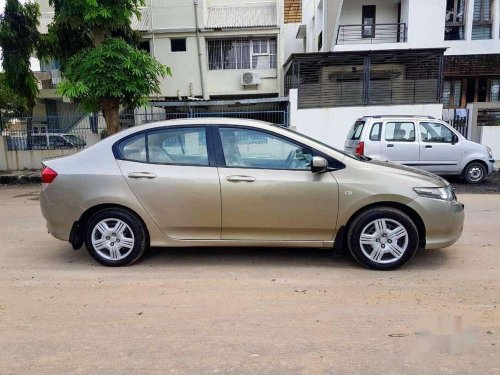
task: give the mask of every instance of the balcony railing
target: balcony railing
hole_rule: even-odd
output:
[[[407,41],[407,28],[406,23],[395,23],[391,24],[378,24],[356,25],[339,25],[336,43],[337,45],[352,44],[364,44],[387,43],[399,43]]]

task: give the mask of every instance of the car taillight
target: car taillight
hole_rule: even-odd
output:
[[[41,179],[42,183],[50,184],[50,183],[54,181],[58,174],[58,173],[50,168],[45,166],[42,171],[41,175]]]
[[[355,152],[357,156],[363,156],[364,154],[364,142],[362,141],[358,143],[356,147]]]

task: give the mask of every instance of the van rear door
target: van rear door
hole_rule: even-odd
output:
[[[356,148],[361,139],[365,125],[365,121],[361,120],[357,120],[351,128],[347,136],[345,143],[344,149],[346,152],[354,155],[355,153]]]

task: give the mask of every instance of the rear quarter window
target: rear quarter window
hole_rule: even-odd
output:
[[[351,129],[348,135],[348,140],[359,140],[361,137],[365,124],[365,122],[363,121],[356,121],[352,128]]]
[[[144,133],[128,138],[127,138],[119,143],[117,149],[119,158],[125,160],[143,162],[147,162],[146,146],[145,135]]]

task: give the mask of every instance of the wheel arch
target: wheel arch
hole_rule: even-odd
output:
[[[478,163],[482,165],[485,169],[485,174],[488,174],[488,165],[484,160],[478,159],[473,159],[467,162],[462,170],[461,174],[464,174],[468,166],[473,163]]]
[[[379,202],[375,202],[362,207],[352,214],[344,226],[342,226],[338,231],[335,240],[335,246],[338,250],[340,248],[336,245],[340,245],[342,249],[347,249],[347,232],[355,218],[365,211],[375,208],[388,207],[400,210],[401,211],[410,217],[416,226],[418,231],[419,241],[419,245],[421,248],[425,248],[426,242],[426,227],[421,217],[416,211],[404,204],[396,202],[386,201],[381,201]]]
[[[146,235],[146,240],[149,246],[150,240],[150,236],[148,227],[140,215],[136,212],[128,207],[118,204],[108,203],[103,204],[98,204],[88,208],[87,210],[83,212],[78,221],[74,223],[71,231],[70,238],[70,242],[75,250],[79,249],[83,246],[84,238],[84,231],[88,221],[93,215],[101,211],[108,209],[119,209],[127,212],[135,217],[143,225]]]

